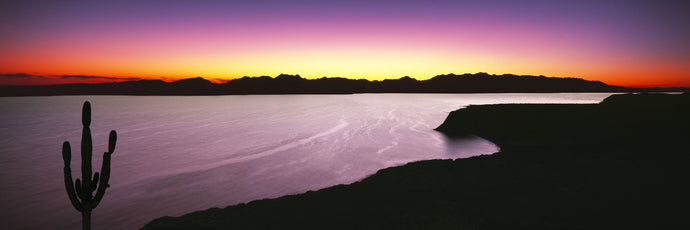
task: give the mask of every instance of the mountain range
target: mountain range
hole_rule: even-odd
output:
[[[563,78],[539,76],[505,74],[501,75],[493,75],[484,73],[458,75],[454,74],[439,75],[427,80],[418,80],[406,76],[398,79],[390,79],[379,81],[371,81],[363,79],[332,78],[306,79],[298,75],[282,74],[274,78],[266,76],[256,77],[245,77],[231,80],[224,83],[213,83],[200,77],[184,79],[169,83],[161,80],[143,80],[107,83],[89,84],[31,85],[0,85],[0,96],[42,96],[65,95],[235,95],[258,94],[342,94],[365,93],[547,93],[570,92],[627,92],[650,91],[688,91],[688,88],[633,88],[611,85],[598,81],[592,81],[576,78]]]

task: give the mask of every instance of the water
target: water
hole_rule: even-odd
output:
[[[99,207],[93,211],[93,229],[136,229],[155,218],[166,215],[177,216],[193,211],[314,190],[338,184],[355,182],[384,168],[421,160],[434,159],[461,158],[497,152],[500,148],[481,138],[452,141],[431,129],[441,124],[449,112],[470,104],[521,103],[597,103],[610,94],[359,94],[355,95],[288,95],[212,96],[77,96],[0,98],[0,226],[5,229],[79,229],[82,216],[69,203],[63,182],[61,147],[64,140],[72,144],[72,171],[75,178],[80,175],[81,106],[84,100],[92,102],[93,169],[99,172],[103,152],[107,149],[108,132],[113,129],[118,132],[117,147],[112,159],[111,185]]]

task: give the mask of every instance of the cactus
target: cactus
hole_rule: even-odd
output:
[[[90,130],[89,126],[91,122],[91,109],[90,104],[87,100],[83,105],[82,114],[82,119],[83,129],[81,143],[81,159],[82,163],[81,167],[82,175],[82,179],[77,179],[73,186],[70,164],[71,162],[71,148],[68,141],[64,141],[62,151],[64,163],[64,180],[68,196],[74,208],[78,211],[82,213],[82,226],[84,230],[90,229],[91,215],[92,210],[96,208],[102,199],[109,184],[111,155],[114,151],[117,139],[117,135],[115,131],[111,130],[109,136],[108,152],[104,152],[102,164],[101,173],[92,174],[92,168],[91,164],[92,154],[92,143]],[[94,197],[93,191],[97,191]]]

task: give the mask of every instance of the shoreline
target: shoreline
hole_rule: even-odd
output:
[[[637,94],[611,96],[599,104],[559,105],[516,104],[471,106],[452,112],[438,130],[453,136],[473,134],[491,141],[500,147],[501,152],[463,159],[422,161],[380,170],[376,174],[349,185],[340,185],[316,191],[195,212],[179,217],[160,217],[141,229],[182,229],[197,228],[212,229],[241,228],[264,229],[324,229],[436,229],[461,228],[490,229],[523,228],[541,229],[558,228],[576,229],[607,228],[686,228],[690,226],[689,214],[690,190],[686,184],[690,161],[685,143],[690,137],[690,125],[685,119],[690,116],[690,94],[678,95]]]

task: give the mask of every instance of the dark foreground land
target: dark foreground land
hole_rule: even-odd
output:
[[[690,153],[687,144],[690,139],[690,94],[680,95],[613,95],[600,104],[584,105],[496,105],[474,106],[452,112],[438,130],[452,136],[472,134],[487,138],[501,147],[501,153],[465,159],[423,161],[381,170],[374,175],[352,185],[341,185],[313,192],[274,199],[255,201],[221,209],[215,208],[178,217],[162,217],[151,222],[142,229],[690,229]]]

